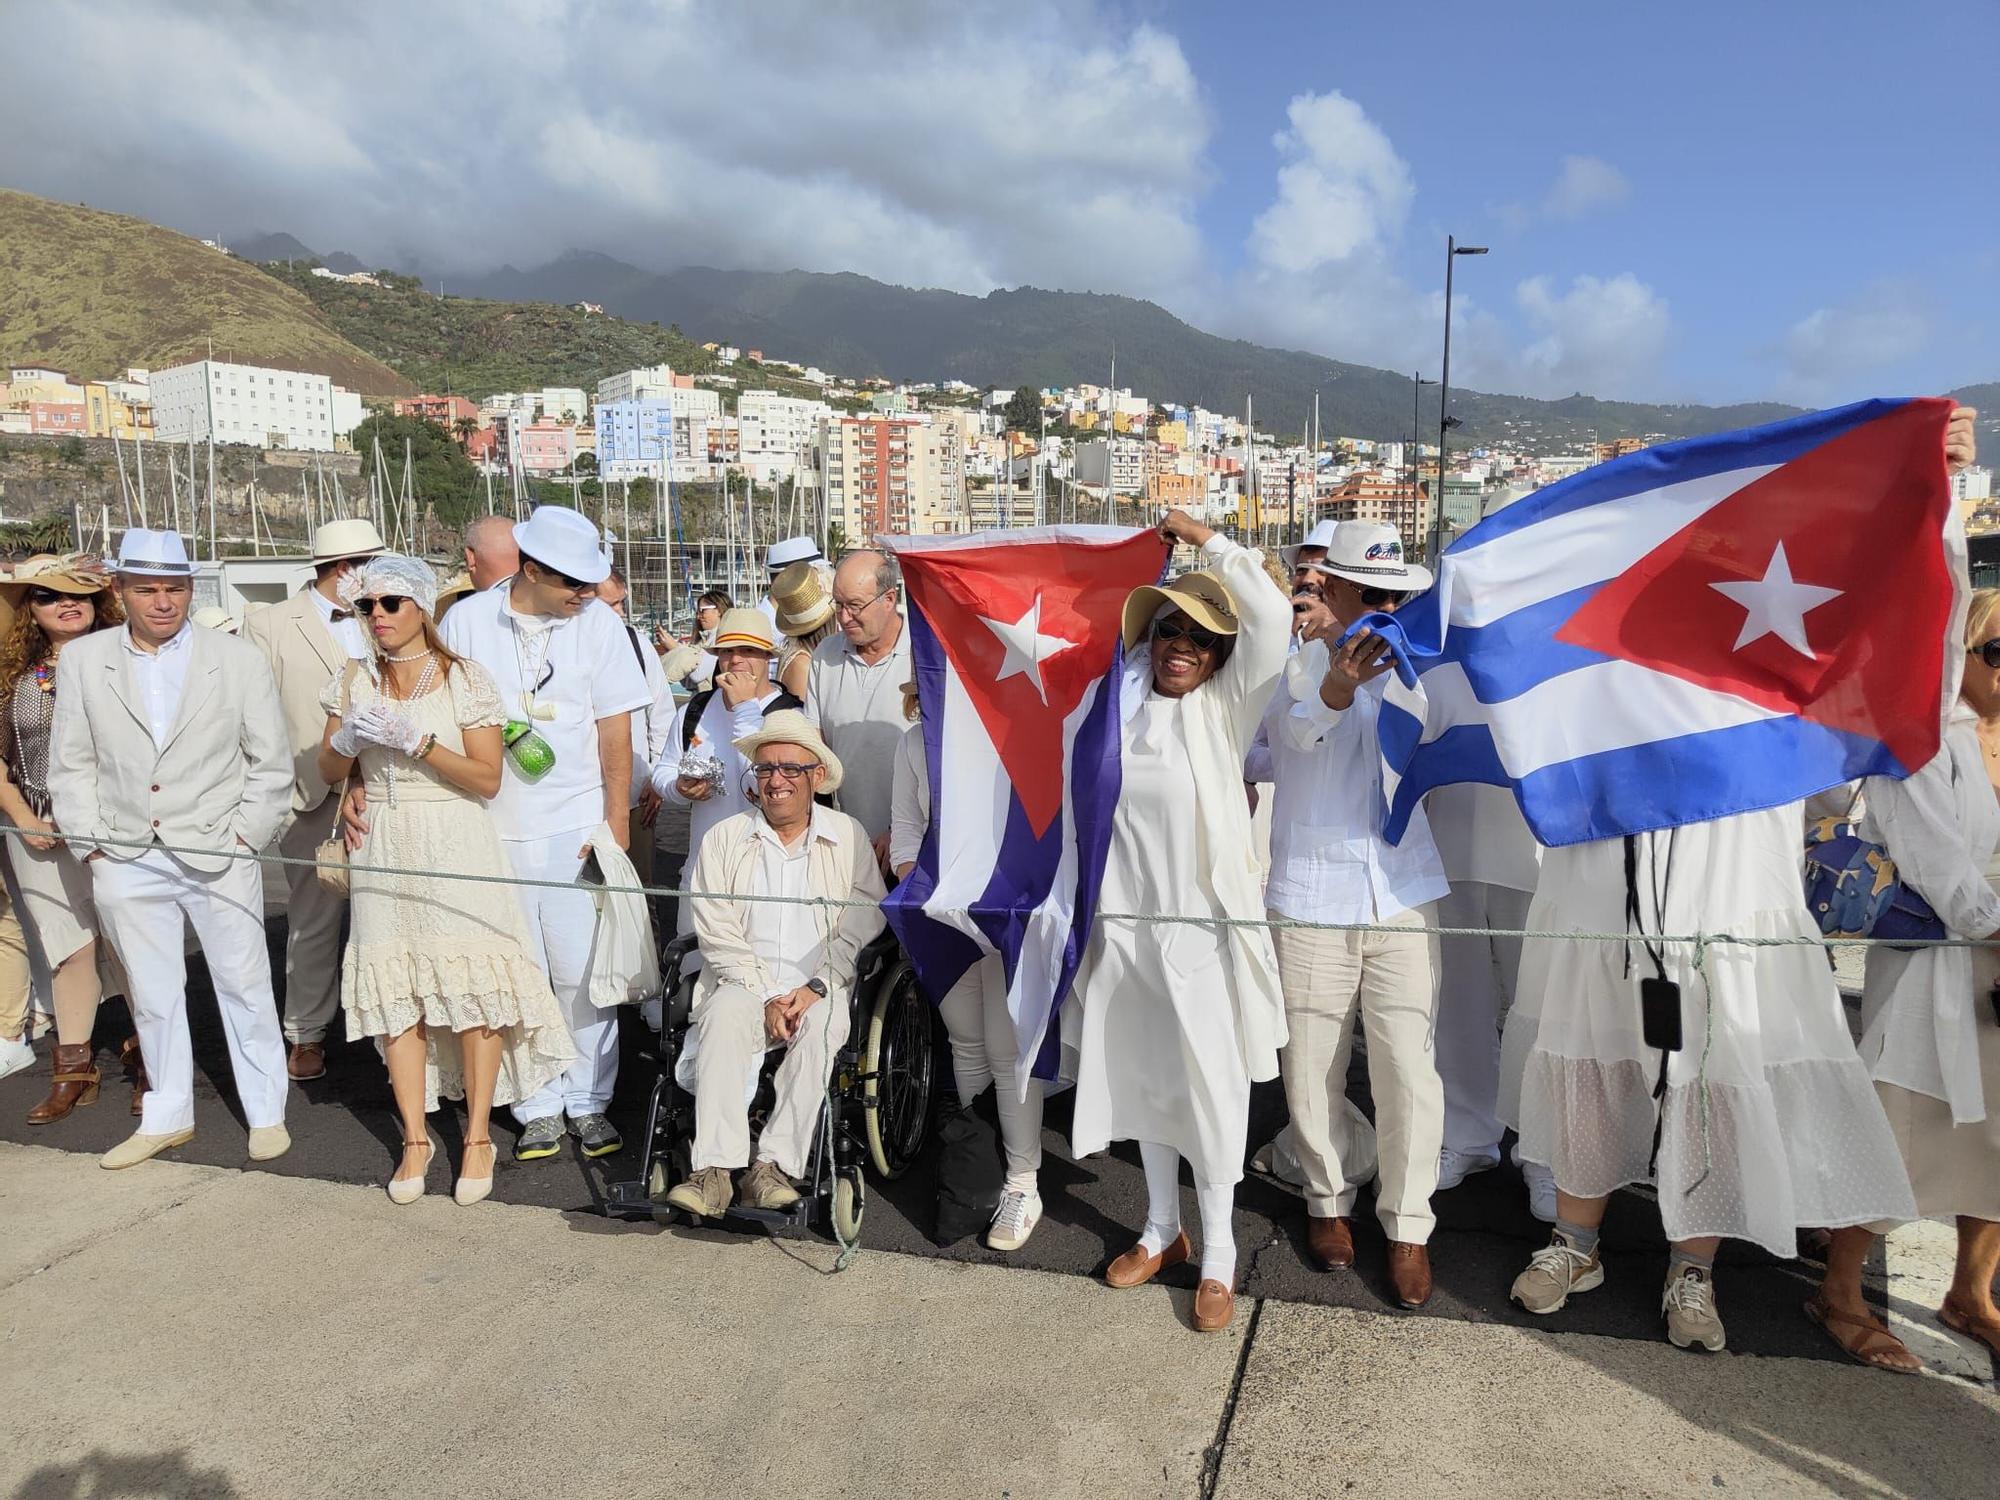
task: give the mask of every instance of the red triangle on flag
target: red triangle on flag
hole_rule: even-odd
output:
[[[1945,640],[1955,591],[1942,533],[1951,500],[1941,444],[1953,402],[1926,398],[1910,402],[1820,445],[1735,491],[1599,589],[1556,633],[1556,638],[1884,744],[1912,772],[1935,755],[1939,743]]]
[[[1164,541],[1149,529],[1115,542],[1056,540],[912,549],[899,556],[910,596],[941,644],[999,755],[1034,834],[1041,836],[1060,813],[1063,798],[1065,722],[1109,667],[1119,636],[1124,602],[1132,590],[1158,579],[1167,554]]]

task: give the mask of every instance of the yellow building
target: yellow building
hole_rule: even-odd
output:
[[[1170,420],[1161,423],[1153,433],[1154,440],[1161,445],[1178,450],[1188,447],[1188,432],[1186,422],[1177,420]]]
[[[155,436],[153,410],[150,401],[138,398],[138,390],[128,382],[87,381],[84,385],[86,435],[100,438],[115,437],[123,441],[151,440]]]

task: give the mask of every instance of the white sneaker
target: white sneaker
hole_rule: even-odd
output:
[[[1447,1191],[1460,1185],[1468,1176],[1495,1168],[1499,1162],[1498,1153],[1490,1155],[1461,1152],[1446,1146],[1439,1151],[1437,1191]]]
[[[1043,1207],[1038,1192],[1009,1190],[1004,1192],[986,1239],[988,1248],[998,1251],[1017,1251],[1027,1242],[1042,1215]]]
[[[1693,1266],[1686,1266],[1680,1274],[1669,1279],[1663,1292],[1662,1309],[1668,1338],[1676,1347],[1687,1348],[1698,1346],[1711,1352],[1721,1352],[1725,1347],[1725,1332],[1715,1304],[1712,1276]]]
[[[1537,1163],[1523,1162],[1520,1167],[1528,1190],[1529,1205],[1532,1216],[1544,1223],[1554,1224],[1558,1217],[1557,1188],[1551,1170]]]
[[[34,1050],[25,1040],[0,1038],[0,1079],[31,1068],[37,1058]]]

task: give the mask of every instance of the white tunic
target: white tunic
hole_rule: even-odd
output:
[[[1914,1201],[1894,1137],[1852,1042],[1832,972],[1802,897],[1802,807],[1790,805],[1638,836],[1636,876],[1641,921],[1628,930],[1624,841],[1613,839],[1548,850],[1527,925],[1531,930],[1611,933],[1724,934],[1805,939],[1789,946],[1711,945],[1698,969],[1691,943],[1657,945],[1668,977],[1680,985],[1682,1048],[1669,1055],[1665,1099],[1653,1101],[1663,1053],[1643,1041],[1639,984],[1655,970],[1641,942],[1528,939],[1503,1045],[1500,1117],[1520,1132],[1520,1157],[1551,1167],[1559,1186],[1576,1196],[1597,1197],[1647,1179],[1656,1121],[1665,1116],[1657,1169],[1659,1207],[1670,1240],[1719,1235],[1753,1241],[1781,1258],[1793,1256],[1797,1227],[1838,1227],[1914,1217]]]

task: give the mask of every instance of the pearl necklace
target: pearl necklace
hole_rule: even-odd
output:
[[[384,659],[392,663],[403,664],[424,659],[431,655],[430,648],[426,648],[416,653],[401,656],[391,655],[386,655]]]
[[[425,664],[412,690],[400,699],[391,699],[386,691],[382,696],[389,701],[409,702],[423,699],[432,690],[437,674],[437,659],[427,648],[423,653],[402,657],[387,656],[386,661],[407,663],[422,658]],[[397,792],[396,760],[391,759],[384,768],[389,804],[392,808],[398,805]],[[385,688],[394,684],[386,672],[383,679]]]

